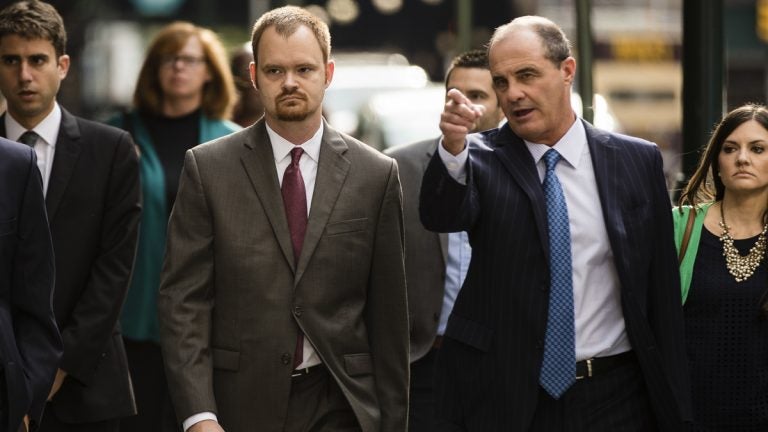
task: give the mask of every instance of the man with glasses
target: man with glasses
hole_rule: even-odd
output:
[[[51,5],[37,1],[20,1],[0,10],[0,89],[7,99],[7,113],[0,118],[0,135],[29,145],[36,153],[41,174],[53,245],[56,272],[53,304],[56,320],[61,332],[64,350],[39,431],[116,431],[119,419],[136,413],[124,349],[117,321],[129,284],[136,246],[140,211],[140,191],[137,153],[129,133],[73,116],[56,102],[56,94],[69,69],[70,57],[65,53],[66,35],[62,19]]]

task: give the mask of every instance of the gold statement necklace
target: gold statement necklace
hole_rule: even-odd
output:
[[[728,226],[725,222],[724,209],[722,201],[720,208],[721,218],[719,225],[724,230],[720,237],[723,247],[723,256],[725,257],[728,270],[737,282],[741,282],[749,278],[754,272],[762,261],[766,251],[766,233],[768,230],[768,223],[765,224],[755,244],[745,256],[740,255],[739,251],[734,247],[732,238]]]

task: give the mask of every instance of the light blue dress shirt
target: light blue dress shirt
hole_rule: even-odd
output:
[[[471,256],[471,249],[466,232],[448,233],[448,252],[446,260],[445,285],[442,310],[440,316],[437,333],[439,335],[443,335],[447,326],[447,322],[454,305],[457,296],[462,286],[467,273]]]

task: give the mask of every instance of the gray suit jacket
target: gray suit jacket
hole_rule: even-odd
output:
[[[403,193],[403,207],[405,227],[405,261],[410,327],[410,354],[411,362],[418,360],[428,353],[432,346],[437,332],[444,296],[446,261],[448,245],[447,234],[439,234],[424,229],[419,217],[419,196],[424,172],[439,143],[439,138],[387,149],[385,153],[397,160]]]
[[[172,399],[180,420],[203,411],[214,411],[226,431],[282,431],[291,387],[292,357],[298,331],[303,331],[346,396],[365,432],[406,430],[408,395],[408,345],[401,196],[396,163],[360,142],[325,125],[306,236],[299,261],[295,264],[271,146],[263,119],[247,129],[188,150],[176,202],[170,218],[167,247],[159,297],[160,335]]]

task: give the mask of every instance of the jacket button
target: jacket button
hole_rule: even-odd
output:
[[[283,353],[281,357],[281,361],[284,365],[288,365],[291,361],[291,355],[288,353]]]
[[[300,306],[295,306],[294,309],[294,314],[298,317],[300,317],[302,315],[303,311],[302,307]]]

